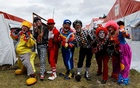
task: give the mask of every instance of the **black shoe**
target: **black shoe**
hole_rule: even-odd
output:
[[[81,75],[76,75],[75,78],[78,83],[81,79]]]
[[[89,77],[89,75],[85,72],[84,76],[87,81],[91,81],[91,77]]]
[[[106,84],[107,80],[102,80],[101,82],[102,84]]]

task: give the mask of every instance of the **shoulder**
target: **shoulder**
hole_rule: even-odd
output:
[[[59,32],[59,31],[55,26],[53,30],[54,31]]]

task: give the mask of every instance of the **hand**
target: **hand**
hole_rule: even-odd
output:
[[[68,46],[70,48],[74,47],[72,46],[74,45],[69,43]]]
[[[68,43],[65,43],[65,46],[63,47],[67,48],[68,47]]]
[[[14,38],[14,39],[18,39],[19,36],[16,32],[15,34],[16,30],[11,30],[10,32],[10,36]]]

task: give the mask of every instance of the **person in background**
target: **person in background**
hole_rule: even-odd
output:
[[[118,79],[118,75],[120,71],[120,50],[119,52],[120,48],[120,45],[119,47],[120,42],[118,38],[118,33],[117,33],[119,29],[118,30],[118,25],[115,21],[112,20],[108,21],[105,25],[105,26],[107,29],[109,33],[109,36],[108,34],[109,39],[107,51],[112,61],[112,66],[113,72],[112,70],[111,78],[112,78],[117,81]]]
[[[72,79],[70,78],[74,77],[74,69],[73,71],[74,65],[73,61],[74,47],[74,42],[73,44],[74,38],[74,34],[70,26],[71,26],[71,21],[69,19],[65,19],[63,22],[63,26],[60,30],[59,42],[60,40],[61,44],[61,47],[62,45],[61,50],[63,59],[65,67],[66,67],[66,73],[61,73],[58,75],[63,76],[64,76],[64,79]]]
[[[31,26],[32,26],[30,22],[26,21],[23,21],[22,24],[21,31],[17,34],[15,34],[12,30],[11,32],[11,36],[12,38],[17,40],[18,41],[15,47],[17,56],[19,59],[21,68],[16,70],[15,73],[17,75],[19,75],[25,72],[25,68],[27,71],[27,75],[30,77],[26,80],[26,84],[29,85],[35,84],[37,81],[35,72],[36,72],[34,64],[34,60],[36,55],[35,52],[32,52],[32,49],[36,42],[34,38],[33,37],[33,36],[30,31]]]
[[[57,27],[54,27],[55,24],[54,19],[48,19],[47,22],[49,32],[48,37],[48,49],[47,47],[48,51],[48,60],[50,65],[52,69],[51,72],[51,76],[47,79],[52,80],[53,80],[57,77],[56,72],[56,65],[58,57],[59,42],[58,40],[59,32],[56,28]]]
[[[33,31],[34,35],[35,40],[36,38],[37,46],[37,50],[40,62],[40,80],[44,80],[46,71],[46,57],[47,51],[48,37],[48,30],[46,26],[44,25],[43,24],[40,18],[39,17],[35,17],[33,21],[34,27]]]
[[[125,38],[130,39],[130,35],[129,34],[124,28],[124,22],[120,21],[118,21],[117,24],[119,25],[119,29],[118,36],[120,43],[120,67],[121,69],[119,74],[118,83],[121,85],[128,85],[129,83],[129,76],[130,68],[132,57],[132,53],[131,48],[126,41]]]
[[[86,79],[86,80],[90,81],[91,79],[89,76],[89,69],[91,64],[92,54],[93,56],[91,45],[92,40],[93,42],[93,37],[90,31],[89,33],[89,30],[83,30],[82,27],[82,22],[79,20],[75,20],[73,23],[73,27],[74,27],[76,31],[75,36],[75,45],[78,47],[80,47],[79,56],[78,62],[77,65],[78,70],[77,68],[77,74],[75,78],[78,82],[79,81],[81,80],[81,74],[83,63],[86,56],[86,63],[84,76]]]

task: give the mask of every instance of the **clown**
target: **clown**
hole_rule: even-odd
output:
[[[61,43],[62,49],[61,47],[62,55],[64,63],[65,66],[67,71],[65,72],[67,73],[61,73],[58,75],[63,76],[64,76],[64,79],[71,79],[74,75],[74,71],[73,70],[74,66],[73,61],[74,47],[74,42],[73,44],[74,38],[74,34],[71,28],[70,29],[71,23],[72,22],[68,19],[64,20],[63,24],[63,28],[60,29],[60,33],[59,40]]]
[[[103,84],[107,82],[108,78],[108,68],[109,56],[107,52],[108,36],[107,38],[108,34],[108,30],[105,28],[101,26],[97,28],[95,34],[96,32],[96,39],[94,43],[92,44],[93,50],[92,48],[93,53],[95,53],[96,60],[98,67],[97,74],[96,75],[98,76],[102,74],[103,73],[102,77],[102,79],[101,83]],[[103,65],[103,72],[102,71],[102,63]]]
[[[48,49],[47,47],[48,51],[48,60],[50,65],[52,69],[51,73],[52,75],[47,79],[52,80],[53,80],[57,77],[56,72],[56,65],[58,56],[59,42],[58,40],[59,32],[56,28],[55,26],[54,28],[55,23],[53,19],[48,19],[47,23],[49,32],[48,37]]]
[[[21,74],[25,72],[25,68],[27,71],[27,75],[30,77],[26,80],[26,84],[29,85],[31,85],[37,82],[36,76],[35,73],[36,71],[34,67],[34,59],[36,55],[36,53],[31,51],[33,50],[32,49],[35,44],[35,40],[32,35],[30,31],[31,25],[32,24],[26,21],[25,21],[23,22],[22,23],[22,28],[21,28],[22,30],[17,34],[15,34],[12,30],[11,35],[11,37],[14,39],[18,40],[18,41],[15,47],[16,49],[16,53],[19,59],[20,67],[20,69],[17,69],[15,72],[16,76],[17,75]]]
[[[121,69],[119,74],[118,83],[121,85],[128,85],[129,83],[129,76],[131,61],[132,57],[132,53],[131,48],[126,41],[125,38],[130,39],[130,35],[128,34],[124,28],[124,22],[120,21],[117,22],[119,26],[119,31],[118,36],[120,43],[120,56],[121,54],[120,59],[120,67]]]
[[[74,27],[76,31],[75,36],[75,43],[77,44],[74,44],[78,47],[80,47],[79,56],[78,62],[77,65],[78,69],[77,70],[77,74],[75,78],[77,81],[80,81],[81,77],[81,74],[83,63],[86,56],[86,64],[84,76],[86,80],[90,81],[91,79],[89,75],[89,70],[91,63],[92,55],[93,55],[91,51],[91,41],[93,41],[93,37],[90,31],[88,30],[83,30],[82,27],[82,22],[79,20],[75,20],[73,23],[73,27]]]
[[[115,21],[111,20],[112,21],[108,21],[105,26],[109,32],[109,36],[107,37],[109,37],[109,41],[107,51],[112,61],[112,66],[113,70],[111,76],[113,79],[118,80],[118,75],[120,71],[120,47],[119,46],[120,42],[118,38],[118,25]]]

